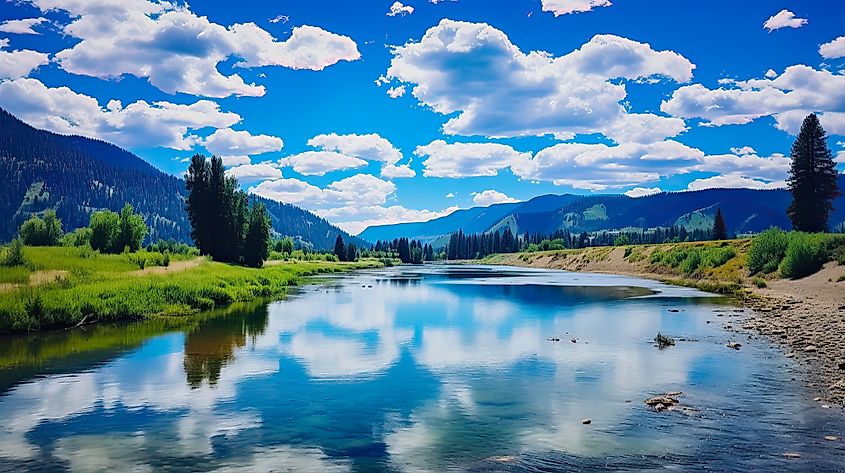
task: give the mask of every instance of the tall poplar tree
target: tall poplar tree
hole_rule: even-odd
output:
[[[825,132],[816,114],[810,114],[805,118],[791,151],[792,163],[788,180],[789,189],[794,199],[787,211],[795,230],[810,232],[822,232],[827,230],[829,217],[832,210],[832,202],[839,194],[837,183],[837,172],[831,151],[827,145]]]

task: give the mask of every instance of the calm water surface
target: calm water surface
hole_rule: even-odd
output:
[[[764,341],[741,339],[742,351],[728,350],[723,344],[737,338],[722,326],[737,323],[735,308],[708,294],[625,277],[484,267],[425,266],[356,273],[308,287],[286,301],[232,310],[188,327],[174,329],[161,322],[0,340],[0,471],[432,471],[567,471],[592,469],[706,471],[845,471],[845,443],[824,441],[824,435],[844,436],[842,411],[821,408],[795,377],[791,363]],[[670,391],[682,391],[683,409],[656,414],[642,402],[646,397]],[[674,347],[659,351],[651,341],[658,331],[682,340]],[[783,458],[783,452],[800,452],[799,459]]]

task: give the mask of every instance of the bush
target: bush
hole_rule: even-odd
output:
[[[777,269],[786,252],[789,245],[789,235],[777,228],[772,228],[753,238],[748,254],[748,268],[751,274],[755,274],[759,272],[770,273]]]
[[[61,222],[57,217],[55,211],[51,210],[47,210],[44,214],[43,219],[37,216],[33,216],[21,225],[19,232],[24,244],[32,246],[57,246],[62,235],[62,229]]]
[[[788,246],[784,257],[778,267],[782,276],[794,279],[810,275],[818,271],[828,259],[828,254],[826,245],[825,236],[821,234],[811,234],[800,232],[794,232],[790,234]]]
[[[60,239],[60,245],[67,247],[83,247],[90,246],[91,238],[91,229],[87,227],[74,229],[74,231],[66,234]]]
[[[126,204],[119,214],[108,210],[95,212],[91,216],[89,226],[91,230],[90,243],[92,248],[101,252],[117,254],[122,252],[127,248],[133,252],[138,250],[148,230],[143,218],[135,213],[131,205]]]
[[[614,246],[625,246],[630,244],[630,240],[629,238],[626,234],[622,234],[618,236],[617,236],[614,241]]]
[[[767,286],[767,281],[760,277],[756,277],[754,278],[753,278],[752,282],[756,287],[761,288],[766,288]]]
[[[21,266],[25,264],[26,262],[23,252],[23,243],[21,239],[14,239],[11,243],[0,256],[0,262],[3,266],[10,267]]]
[[[701,253],[694,249],[691,251],[686,252],[686,256],[683,260],[679,265],[680,269],[686,275],[690,275],[698,269],[702,262]]]
[[[735,257],[737,253],[735,248],[732,246],[725,246],[727,247],[709,248],[703,252],[701,265],[707,267],[715,268],[723,265]]]

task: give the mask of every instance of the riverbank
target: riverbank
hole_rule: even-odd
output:
[[[746,267],[746,255],[750,240],[738,240],[730,243],[737,253],[719,266],[702,268],[686,275],[682,268],[666,264],[664,255],[692,248],[703,250],[729,245],[717,242],[590,248],[586,249],[493,255],[481,261],[486,264],[491,264],[625,275],[656,280],[729,295],[737,299],[742,305],[751,309],[740,327],[732,326],[729,330],[753,331],[766,337],[782,348],[785,356],[795,359],[808,386],[818,394],[818,403],[829,406],[845,406],[845,267],[829,261],[820,272],[798,280],[782,279],[770,274],[766,279],[749,276]]]
[[[167,266],[147,266],[141,270],[131,255],[105,255],[78,248],[52,247],[28,248],[24,250],[27,266],[12,268],[0,268],[0,314],[0,333],[17,333],[61,329],[94,323],[146,319],[154,317],[183,317],[241,302],[282,297],[304,277],[381,266],[375,259],[351,263],[342,263],[326,261],[284,261],[256,269],[214,262],[202,257],[174,256]]]

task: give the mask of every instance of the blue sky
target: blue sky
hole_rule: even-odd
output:
[[[231,172],[250,191],[305,207],[355,233],[371,224],[430,219],[455,209],[553,193],[627,192],[631,195],[712,187],[782,187],[791,143],[806,113],[820,113],[836,158],[845,164],[845,27],[845,7],[838,0],[710,2],[603,0],[276,1],[161,3],[154,0],[22,0],[0,2],[0,105],[36,127],[100,138],[127,147],[166,172],[181,175],[186,167],[184,159],[197,152],[224,156]]]

